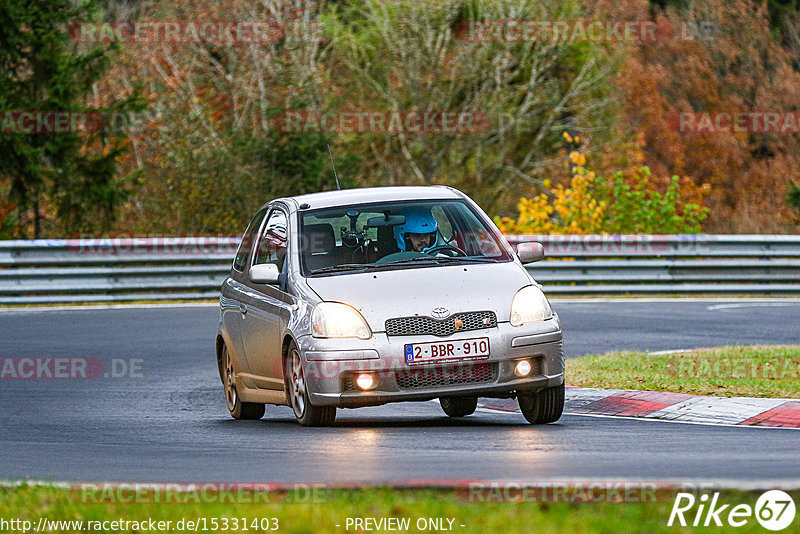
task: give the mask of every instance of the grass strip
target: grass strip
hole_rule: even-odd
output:
[[[571,385],[587,387],[663,391],[709,396],[738,397],[800,398],[800,346],[723,346],[721,347],[669,354],[653,354],[646,352],[621,351],[598,355],[590,355],[567,360],[566,369],[567,382]]]
[[[31,521],[34,526],[44,516],[48,521],[83,520],[83,532],[94,531],[87,528],[87,521],[172,521],[204,519],[210,528],[212,517],[219,523],[218,528],[205,530],[216,532],[267,532],[267,528],[253,528],[253,519],[264,525],[274,525],[273,518],[277,520],[278,532],[295,533],[331,533],[366,532],[374,530],[348,526],[347,518],[409,518],[408,532],[434,532],[435,528],[417,529],[418,520],[443,519],[442,525],[454,532],[467,533],[501,533],[506,534],[540,532],[601,533],[719,532],[720,528],[679,528],[667,526],[675,495],[672,491],[653,502],[529,502],[470,502],[465,494],[446,489],[407,489],[373,488],[346,490],[323,490],[306,503],[307,496],[284,495],[279,502],[267,504],[210,504],[206,502],[160,503],[143,502],[86,504],[72,490],[49,487],[0,488],[0,520],[18,519]],[[754,505],[761,492],[722,490],[719,503],[745,504]],[[737,532],[765,532],[752,516],[744,527],[736,528]],[[800,502],[800,491],[789,492],[796,502]],[[117,529],[104,532],[134,532],[134,529]],[[79,532],[63,526],[58,532]],[[239,518],[238,528],[233,527],[233,518]],[[184,532],[189,529],[179,530],[172,526],[170,532]],[[137,532],[153,532],[140,527]],[[692,521],[696,507],[690,512]],[[221,523],[227,518],[227,528]]]

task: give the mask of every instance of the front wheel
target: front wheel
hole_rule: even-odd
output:
[[[224,366],[222,374],[227,406],[231,415],[234,419],[249,420],[257,420],[262,418],[265,412],[265,405],[257,403],[248,403],[242,402],[237,389],[236,373],[233,366],[233,362],[227,347],[223,345],[222,351],[222,361]]]
[[[290,403],[298,422],[303,426],[331,426],[336,418],[336,407],[324,406],[315,406],[311,404],[301,358],[293,340],[288,347],[285,382],[289,395]]]
[[[518,394],[518,400],[523,416],[532,424],[545,424],[554,422],[559,420],[563,412],[565,397],[565,387],[563,383],[562,385],[541,390],[533,394]]]
[[[475,412],[478,400],[477,397],[442,397],[440,400],[441,407],[447,416],[455,418],[467,416]]]

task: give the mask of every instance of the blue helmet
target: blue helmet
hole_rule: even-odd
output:
[[[394,235],[398,246],[401,251],[407,251],[405,239],[406,233],[415,233],[420,234],[429,233],[433,234],[430,246],[433,246],[435,242],[435,233],[438,227],[435,219],[429,210],[415,210],[405,213],[405,223],[394,226]]]

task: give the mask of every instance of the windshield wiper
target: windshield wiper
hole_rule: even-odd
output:
[[[374,264],[339,264],[341,265],[336,265],[320,268],[310,271],[311,275],[344,271],[357,270],[363,270],[368,268],[374,266]]]
[[[498,263],[495,259],[483,257],[461,257],[439,256],[422,256],[418,257],[382,263],[354,264],[350,263],[330,266],[317,269],[310,271],[311,275],[362,270],[380,270],[397,266],[419,264],[426,262],[435,262],[440,264],[449,263],[460,263],[464,262],[473,263]]]
[[[496,259],[483,257],[431,256],[419,257],[388,262],[382,265],[400,265],[434,261],[440,263],[468,262],[473,263],[497,263]]]

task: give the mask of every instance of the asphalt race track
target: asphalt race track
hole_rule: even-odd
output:
[[[797,486],[800,479],[800,430],[713,426],[568,415],[557,424],[532,428],[520,415],[482,410],[461,422],[447,419],[436,402],[399,404],[358,410],[342,410],[334,428],[308,430],[295,424],[289,407],[270,407],[261,422],[237,422],[228,416],[212,353],[218,313],[212,306],[0,312],[0,357],[84,357],[101,359],[106,375],[93,380],[0,379],[0,479],[147,481],[242,481],[376,483],[417,479],[570,480],[625,479],[736,484],[763,483]],[[800,343],[800,301],[630,300],[626,301],[554,301],[565,330],[567,356],[620,349],[666,350],[727,344]]]

